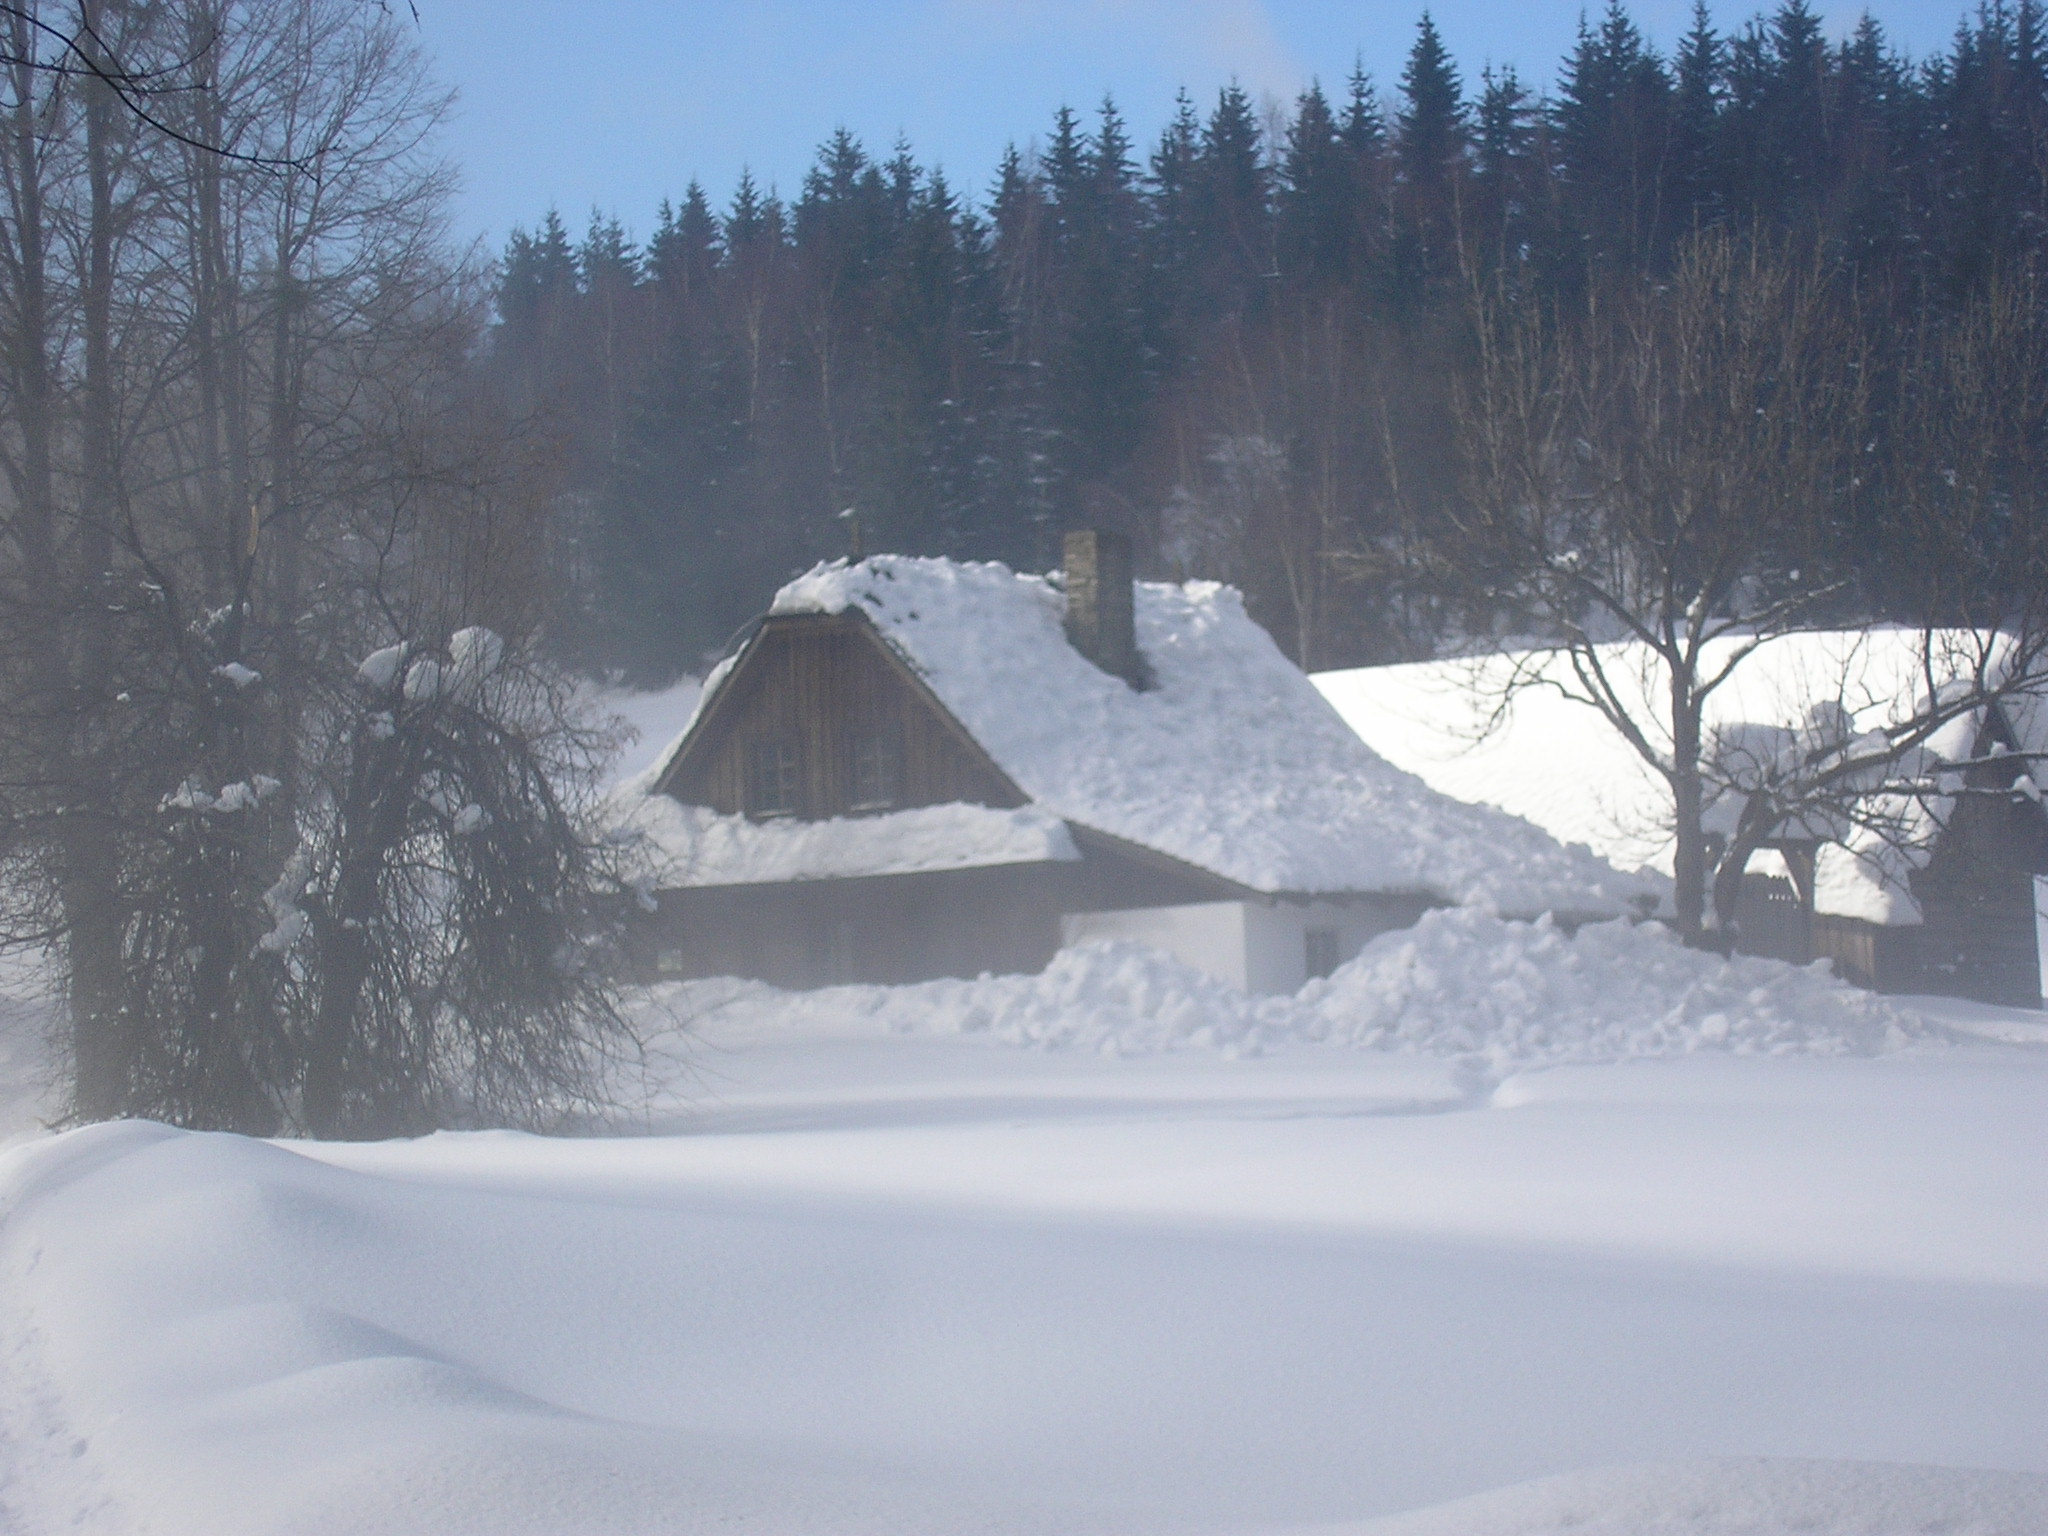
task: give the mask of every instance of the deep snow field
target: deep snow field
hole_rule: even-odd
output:
[[[1399,1536],[2048,1533],[2048,1028],[2042,1014],[1856,994],[1811,971],[1690,955],[1650,930],[1555,931],[1446,912],[1291,999],[1244,999],[1153,953],[1111,946],[1063,954],[1046,976],[789,994],[733,981],[670,985],[644,998],[651,1054],[622,1134],[552,1139],[488,1131],[374,1145],[273,1144],[130,1123],[36,1133],[30,1013],[6,1012],[0,1099],[17,1140],[0,1165],[0,1531],[311,1533],[1348,1533]]]

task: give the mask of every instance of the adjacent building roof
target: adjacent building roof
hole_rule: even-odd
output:
[[[1245,612],[1237,591],[1215,583],[1137,584],[1136,633],[1154,685],[1141,691],[1100,670],[1066,642],[1059,578],[1018,574],[998,564],[881,556],[820,566],[778,592],[770,615],[859,612],[1031,802],[1027,809],[1155,851],[1264,894],[1404,893],[1528,914],[1549,910],[1591,915],[1624,911],[1648,890],[1583,847],[1567,847],[1523,818],[1442,795],[1369,749]],[[735,851],[750,841],[779,879],[856,872],[837,857],[809,867],[795,850],[821,826],[870,828],[826,834],[836,847],[855,839],[879,852],[890,845],[890,827],[926,813],[909,811],[841,823],[773,824],[721,834]],[[693,811],[687,817],[658,813],[684,862],[699,866],[714,817]],[[689,732],[632,788],[645,795],[689,736]],[[729,661],[707,680],[699,720],[732,670]],[[980,830],[1010,848],[1022,826]],[[735,879],[733,858],[708,861]]]
[[[1569,664],[1561,655],[1525,652],[1317,674],[1313,682],[1357,733],[1380,754],[1446,793],[1523,815],[1561,839],[1584,842],[1616,865],[1670,874],[1673,842],[1668,788],[1635,750],[1590,707],[1541,682],[1569,683]],[[1933,690],[1956,686],[1980,669],[1995,686],[2011,655],[2006,638],[1987,632],[1925,630],[1881,626],[1780,636],[1763,642],[1709,699],[1706,724],[1723,749],[1761,754],[1805,750],[1824,736],[1843,742],[1913,717]],[[1951,807],[1948,797],[1937,794],[1872,802],[1870,820],[1888,822],[1884,836],[1857,824],[1798,826],[1793,833],[1824,840],[1815,872],[1815,910],[1894,926],[1921,921],[1906,876],[1926,860]],[[1631,698],[1636,719],[1661,720],[1662,667],[1640,643],[1600,647],[1602,665]],[[1987,726],[1980,711],[1950,721],[1899,768],[1902,775],[1942,783],[1942,767],[1971,757]],[[2020,751],[2048,751],[2048,702],[2023,692],[2000,701],[2000,725]],[[1706,669],[1719,668],[1746,639],[1731,637],[1708,647]],[[1502,707],[1502,682],[1513,670],[1539,679]],[[1709,807],[1708,830],[1733,828],[1739,803]]]

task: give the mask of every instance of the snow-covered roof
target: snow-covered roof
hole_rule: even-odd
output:
[[[1501,707],[1502,683],[1513,668],[1569,684],[1570,663],[1562,656],[1532,651],[1318,674],[1312,682],[1370,747],[1444,792],[1518,813],[1562,839],[1583,842],[1619,867],[1671,872],[1673,848],[1669,791],[1663,781],[1591,707],[1539,682]],[[2004,637],[1985,632],[1940,631],[1881,626],[1786,635],[1765,640],[1708,699],[1705,724],[1722,751],[1763,753],[1806,745],[1820,731],[1846,740],[1911,718],[1934,688],[1952,686],[1981,668],[1987,683],[1999,684],[2010,651]],[[1905,882],[1908,869],[1924,861],[1949,808],[1941,796],[1873,798],[1863,825],[1802,827],[1811,836],[1838,840],[1822,848],[1815,873],[1815,910],[1885,924],[1918,924],[1921,915]],[[1640,643],[1601,646],[1600,661],[1639,721],[1665,721],[1661,663]],[[1917,773],[1970,755],[1982,721],[1966,713],[1942,726],[1902,769]],[[2048,702],[2022,691],[2000,702],[2023,751],[2048,751]],[[1717,670],[1745,640],[1734,636],[1708,646],[1703,670]],[[1709,830],[1732,828],[1737,803],[1708,808]],[[1652,744],[1668,747],[1668,730]]]
[[[1141,692],[1097,668],[1066,641],[1059,578],[1014,573],[1001,564],[882,556],[820,566],[779,591],[770,614],[860,612],[1041,812],[1166,854],[1264,893],[1413,893],[1515,913],[1623,911],[1645,891],[1584,848],[1567,848],[1529,822],[1440,794],[1369,750],[1245,612],[1237,591],[1215,583],[1137,584],[1135,630],[1155,684]],[[730,670],[706,680],[705,708]]]
[[[1075,861],[1081,858],[1065,822],[1035,807],[1000,809],[957,803],[918,807],[885,814],[812,821],[785,819],[758,821],[682,804],[665,795],[648,793],[652,782],[643,774],[623,801],[617,832],[638,835],[651,854],[650,883],[670,887],[761,884],[808,879],[846,878],[1030,863]]]

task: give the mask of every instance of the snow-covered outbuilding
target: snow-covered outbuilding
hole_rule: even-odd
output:
[[[2048,874],[2048,822],[2034,778],[2048,749],[2048,697],[2031,684],[1962,712],[1897,761],[1850,814],[1792,820],[1752,860],[1742,899],[1743,948],[1797,961],[1826,956],[1845,977],[1886,990],[1945,993],[2031,1007],[2042,999],[2048,927],[2036,921],[2036,876]],[[1673,860],[1669,790],[1629,744],[1588,706],[1564,696],[1572,681],[1564,658],[1528,652],[1322,673],[1313,682],[1371,748],[1443,792],[1520,814],[1560,838],[1584,842],[1617,866],[1669,876]],[[2006,688],[2011,644],[2000,634],[1880,626],[1774,637],[1741,661],[1707,705],[1709,748],[1738,756],[1824,752],[1925,716],[1928,698],[1972,679]],[[1663,674],[1647,648],[1621,642],[1601,649],[1601,665],[1643,722],[1658,721]],[[1706,810],[1709,835],[1733,831],[1741,800],[1732,794]],[[1556,685],[1527,687],[1502,708],[1504,678],[1549,675]],[[1716,672],[1743,640],[1734,636],[1709,647],[1703,670]]]
[[[1580,920],[1630,911],[1649,888],[1514,816],[1447,798],[1368,750],[1223,585],[1133,583],[1127,544],[1107,534],[1070,535],[1065,573],[1026,576],[999,565],[892,556],[822,565],[783,588],[740,646],[711,673],[688,728],[653,766],[619,790],[619,822],[644,853],[649,967],[673,975],[740,974],[795,986],[1041,969],[1064,940],[1109,935],[1143,939],[1250,990],[1291,990],[1434,905],[1481,903],[1505,914]]]

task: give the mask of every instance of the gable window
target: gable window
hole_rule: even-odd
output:
[[[1306,973],[1311,978],[1329,977],[1337,968],[1339,963],[1338,931],[1328,928],[1309,928],[1304,935]]]
[[[852,739],[849,762],[850,778],[847,797],[849,809],[857,812],[887,810],[896,806],[901,798],[902,756],[900,738],[893,730],[883,729],[858,734]]]
[[[746,807],[749,815],[757,817],[794,816],[799,810],[800,762],[797,744],[789,739],[758,740],[749,745],[746,766]]]

